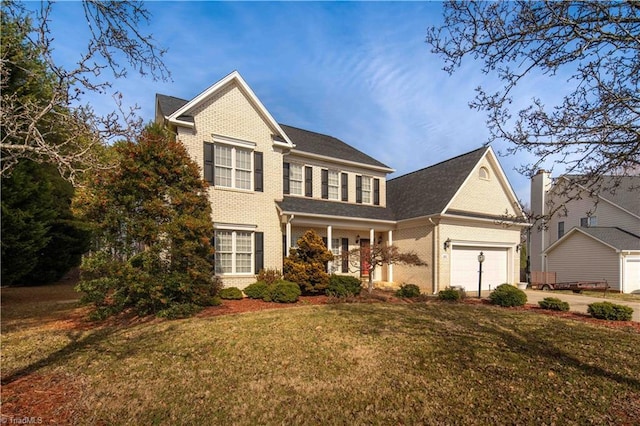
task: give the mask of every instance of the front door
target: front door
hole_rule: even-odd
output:
[[[369,260],[370,256],[370,240],[366,239],[360,239],[360,272],[362,278],[368,278],[369,274],[370,264]]]

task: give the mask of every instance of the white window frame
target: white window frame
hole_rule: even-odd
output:
[[[301,196],[304,195],[305,181],[304,166],[300,164],[290,163],[289,170],[289,195],[297,195]],[[294,170],[299,171],[299,178],[295,175]],[[296,186],[299,184],[299,187]]]
[[[333,170],[328,170],[327,177],[328,195],[328,199],[333,200],[340,200],[340,193],[341,189],[340,184],[340,172]],[[332,176],[336,177],[335,178],[335,182],[332,182]]]
[[[225,143],[214,142],[214,179],[216,187],[236,189],[243,191],[253,191],[254,179],[254,170],[253,147],[238,146]],[[220,184],[217,172],[218,169],[230,170],[231,174],[230,179],[230,185]],[[231,151],[230,165],[224,164],[219,164],[220,157],[218,154],[218,149],[225,149]],[[240,160],[239,152],[246,153],[249,157],[249,163],[248,168],[240,167],[238,163]],[[240,185],[240,179],[243,173],[248,173],[248,187]]]
[[[255,232],[251,229],[232,229],[220,228],[215,230],[215,268],[216,274],[225,276],[242,275],[254,275],[255,255]],[[231,250],[222,250],[219,243],[221,234],[231,235]],[[220,255],[231,255],[231,271],[223,271],[220,262]],[[250,241],[249,250],[240,251],[239,242],[239,236],[248,234]],[[240,267],[240,263],[241,259],[240,255],[249,255],[249,269],[242,271]]]
[[[341,254],[341,238],[332,238],[331,245],[331,250],[334,256],[340,256]]]
[[[361,190],[362,200],[362,204],[373,204],[373,178],[370,176],[362,176],[362,183]],[[368,185],[368,189],[364,188]]]

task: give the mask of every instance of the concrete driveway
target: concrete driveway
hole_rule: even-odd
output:
[[[567,294],[550,291],[532,290],[526,290],[527,300],[527,304],[535,304],[547,297],[555,297],[561,300],[569,303],[571,311],[586,313],[588,305],[595,302],[608,301],[616,304],[629,306],[634,310],[632,318],[633,321],[640,322],[640,302],[633,302],[620,300],[612,298],[584,296],[580,294]]]

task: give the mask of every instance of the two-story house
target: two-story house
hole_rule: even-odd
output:
[[[312,229],[322,236],[327,246],[338,257],[327,266],[333,272],[366,277],[367,267],[356,268],[338,255],[354,248],[365,248],[371,244],[395,244],[404,250],[414,250],[427,262],[426,266],[387,265],[374,271],[374,281],[400,284],[410,282],[420,285],[424,291],[435,292],[450,285],[462,285],[474,290],[478,282],[477,255],[482,251],[486,256],[483,288],[517,280],[521,223],[514,221],[506,223],[503,215],[522,216],[517,200],[491,148],[486,147],[402,177],[386,180],[393,169],[336,138],[277,123],[238,72],[233,72],[190,100],[161,95],[156,95],[156,121],[171,129],[201,167],[204,179],[210,183],[209,195],[215,232],[216,270],[226,286],[244,287],[255,281],[255,274],[262,268],[282,268],[282,259],[305,231]]]
[[[579,182],[574,176],[562,176],[552,181],[549,172],[539,171],[531,180],[531,206],[533,215],[539,217],[552,215],[546,221],[533,227],[531,231],[531,271],[556,272],[556,281],[561,282],[584,280],[597,281],[606,280],[613,289],[627,293],[640,292],[640,197],[637,189],[640,185],[640,176],[630,176],[619,178],[605,177],[604,187],[611,188],[615,186],[615,191],[602,191],[594,197]]]

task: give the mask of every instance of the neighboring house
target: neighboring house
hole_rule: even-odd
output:
[[[336,138],[277,123],[239,74],[233,72],[191,100],[156,95],[156,121],[171,129],[203,170],[203,177],[211,184],[209,194],[215,231],[216,269],[226,286],[244,287],[255,281],[255,274],[262,268],[282,268],[282,259],[306,230],[313,229],[324,239],[328,248],[337,256],[355,248],[365,248],[372,243],[395,244],[404,250],[415,250],[428,266],[387,265],[374,271],[374,282],[415,283],[431,293],[452,285],[463,285],[469,290],[477,289],[478,269],[477,256],[482,250],[487,258],[483,266],[483,288],[494,287],[504,282],[515,283],[519,275],[517,250],[520,242],[521,220],[523,213],[492,149],[485,147],[428,168],[387,181],[387,176],[393,169]],[[367,267],[357,270],[345,259],[328,264],[329,271],[366,278]]]
[[[583,280],[596,281],[606,280],[613,289],[626,293],[640,292],[640,184],[640,176],[617,178],[605,177],[604,187],[613,187],[614,178],[619,180],[615,192],[603,191],[593,198],[572,176],[563,176],[553,181],[548,172],[540,171],[531,180],[531,206],[534,216],[547,215],[553,210],[558,210],[545,223],[533,227],[531,234],[531,271],[556,272],[556,281],[563,282]],[[573,195],[568,202],[564,194],[568,188]]]

